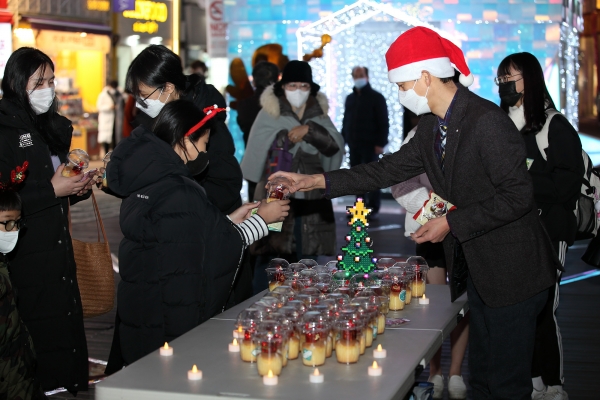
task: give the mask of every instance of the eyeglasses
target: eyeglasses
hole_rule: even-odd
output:
[[[147,105],[146,100],[153,95],[156,91],[160,89],[162,90],[164,88],[159,86],[147,96],[142,99],[137,101],[137,102],[145,108],[147,108]]]
[[[511,81],[510,78],[515,77],[520,75],[522,74],[516,74],[514,75],[508,75],[501,77],[495,77],[494,80],[495,84],[497,85],[505,83]],[[521,77],[520,79],[516,80],[515,81],[515,82],[524,78]]]
[[[303,91],[308,91],[311,89],[311,85],[307,83],[299,83],[301,84],[293,83],[289,83],[285,85],[285,89],[290,91],[294,91],[298,89],[302,90]]]
[[[0,222],[0,224],[4,225],[7,232],[11,231],[16,227],[17,230],[20,230],[23,225],[24,227],[25,221],[22,217],[21,219],[17,220],[11,220],[3,222]]]

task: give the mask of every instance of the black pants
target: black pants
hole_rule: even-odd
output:
[[[470,312],[469,345],[469,360],[470,382],[473,394],[473,399],[516,400],[530,400],[533,388],[531,378],[531,369],[536,329],[536,321],[546,302],[548,293],[547,289],[528,299],[519,303],[509,306],[493,308],[484,304],[475,288],[470,276],[467,281],[467,289]]]
[[[563,363],[562,340],[555,314],[559,304],[559,287],[561,276],[561,271],[557,271],[557,282],[554,287],[550,288],[545,306],[538,317],[532,370],[532,377],[537,377],[541,376],[545,384],[550,386],[563,385],[564,381],[563,370]],[[567,248],[566,242],[552,242],[561,262],[564,265]]]
[[[374,146],[363,146],[359,147],[350,147],[350,166],[352,167],[358,165],[372,162],[378,160],[378,156],[375,152]],[[378,213],[381,205],[381,193],[379,189],[360,196],[364,198],[366,207],[373,209],[373,213]]]

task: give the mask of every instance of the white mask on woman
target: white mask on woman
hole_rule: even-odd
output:
[[[55,90],[52,86],[48,88],[34,90],[29,93],[29,97],[30,103],[36,115],[39,115],[47,112],[51,106],[55,96]]]
[[[0,231],[0,253],[7,254],[11,252],[15,247],[18,240],[19,231],[14,231],[8,232]]]
[[[307,101],[310,94],[310,90],[308,91],[303,91],[299,89],[293,91],[285,90],[285,94],[286,98],[291,105],[296,108],[302,107]]]
[[[417,80],[412,88],[406,91],[399,90],[399,100],[402,105],[417,115],[421,115],[424,114],[432,112],[429,106],[428,107],[427,95],[429,87],[427,89],[425,96],[419,96],[414,90],[415,85],[416,87]]]
[[[140,103],[136,102],[136,107],[138,108],[152,118],[156,118],[162,109],[165,105],[170,96],[170,92],[166,99],[164,103],[160,101],[160,97],[162,96],[164,88],[160,91],[159,97],[156,99],[146,99],[145,102],[147,106],[145,109]]]

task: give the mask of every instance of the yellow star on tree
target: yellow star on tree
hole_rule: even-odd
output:
[[[367,219],[366,216],[373,210],[366,208],[364,203],[362,199],[358,199],[353,207],[348,207],[348,211],[352,214],[351,225],[360,220],[366,227],[367,223]]]

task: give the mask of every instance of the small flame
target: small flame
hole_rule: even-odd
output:
[[[269,370],[267,376],[268,378],[272,378],[274,376],[272,370]]]
[[[196,365],[194,364],[191,371],[193,372],[191,373],[197,373],[198,371],[198,369]]]
[[[422,298],[425,299],[426,299],[426,297],[424,293]]]
[[[381,344],[379,344],[377,348],[377,351],[382,351],[383,350]]]
[[[315,368],[313,375],[315,376],[319,376],[320,374],[318,368]]]
[[[165,342],[164,347],[165,350],[169,349],[169,346],[167,342]]]
[[[241,333],[243,332],[243,330],[242,326],[239,326],[238,328],[238,332]]]
[[[374,361],[372,365],[372,368],[376,369],[379,368],[379,367],[376,361]]]
[[[238,342],[236,338],[234,338],[232,343],[234,346],[238,346]]]

